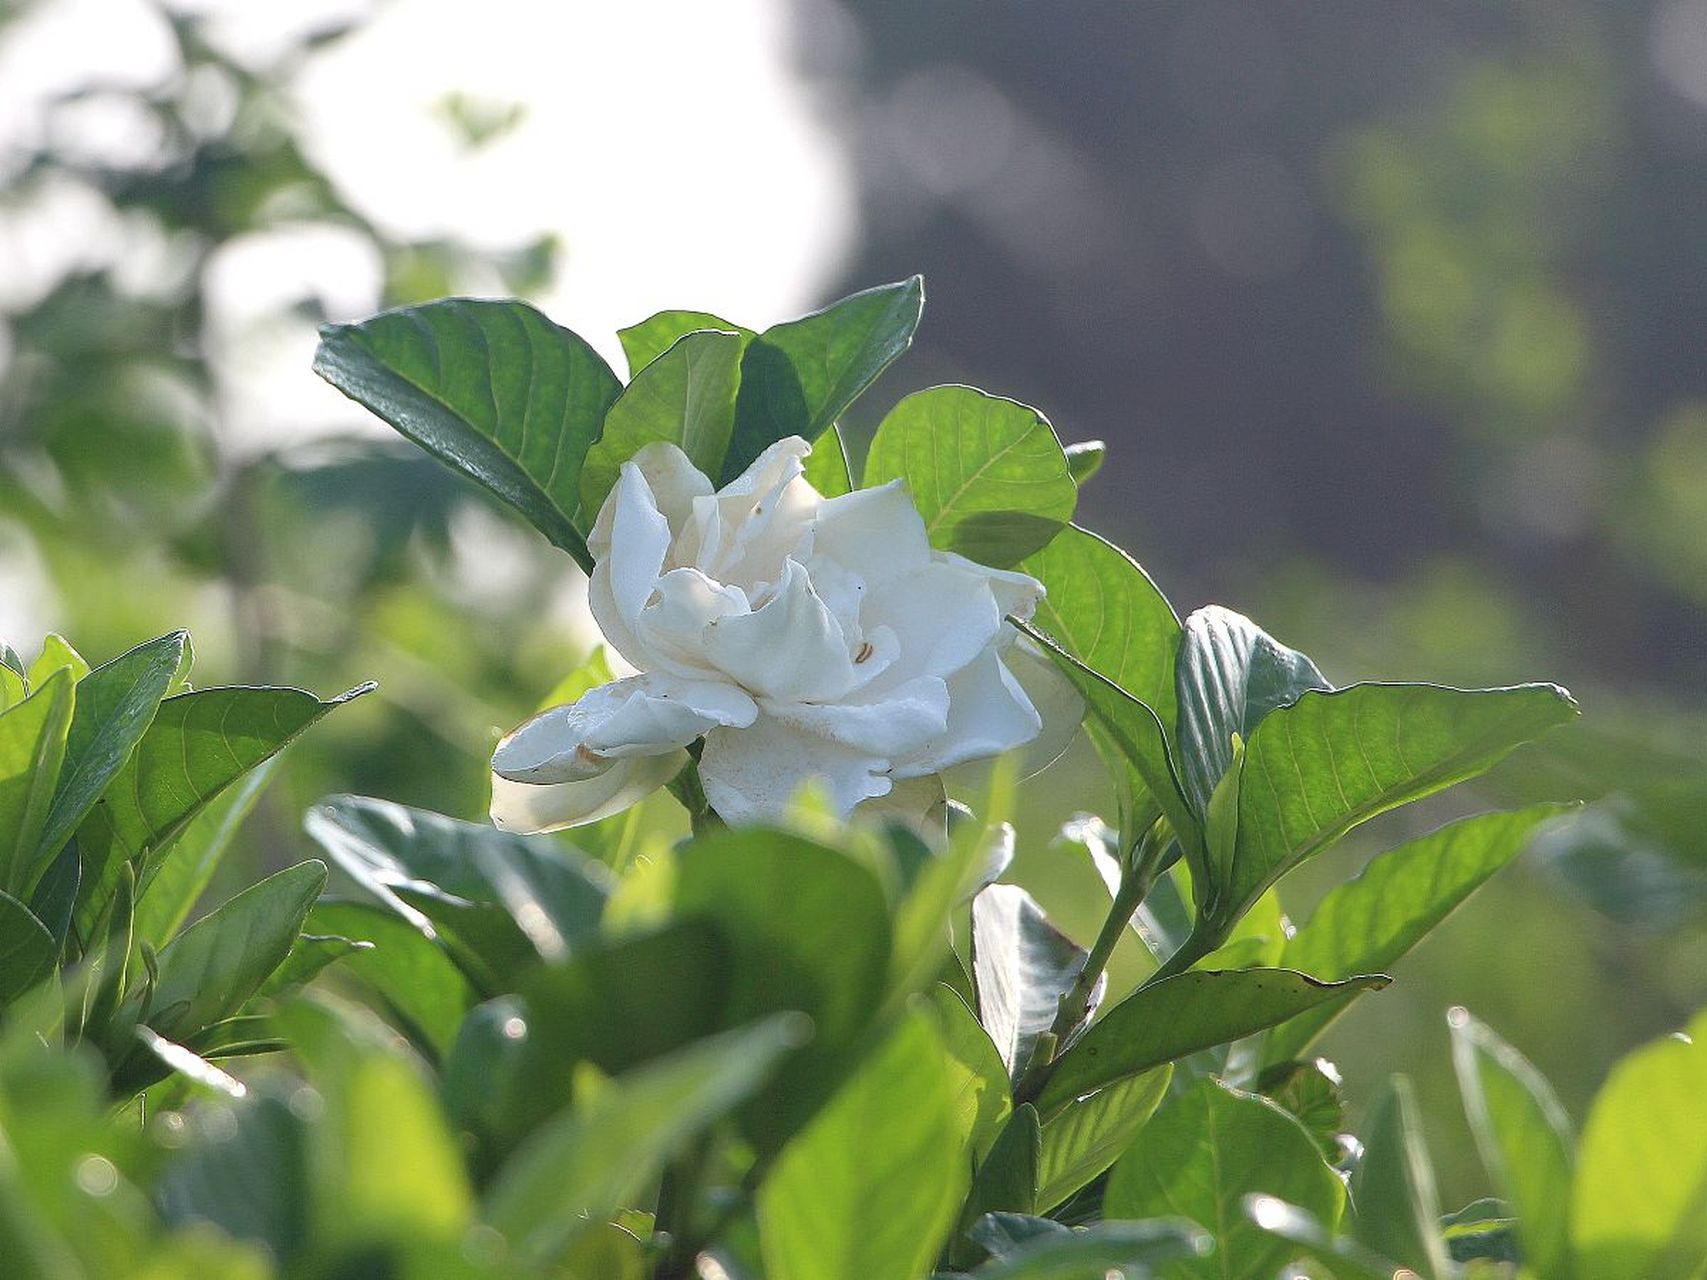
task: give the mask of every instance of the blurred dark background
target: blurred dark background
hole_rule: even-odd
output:
[[[256,863],[284,857],[302,805],[328,790],[358,790],[477,816],[495,729],[520,718],[593,641],[572,568],[464,485],[366,423],[308,372],[314,323],[459,291],[530,296],[612,355],[614,329],[665,305],[705,307],[759,327],[863,286],[923,271],[929,296],[919,343],[855,413],[855,437],[915,386],[961,379],[1040,406],[1067,440],[1106,439],[1110,461],[1086,492],[1080,518],[1129,547],[1184,611],[1211,599],[1234,605],[1317,658],[1331,677],[1566,682],[1584,702],[1584,725],[1505,768],[1477,802],[1583,797],[1600,803],[1492,885],[1329,1040],[1357,1098],[1397,1067],[1418,1075],[1450,1202],[1484,1189],[1454,1100],[1442,1011],[1464,1002],[1539,1062],[1577,1116],[1612,1059],[1707,1002],[1707,720],[1707,227],[1707,1],[1185,4],[747,0],[716,6],[484,6],[479,27],[439,0],[312,4],[265,16],[238,1],[0,0],[0,632],[22,651],[56,627],[97,659],[179,624],[195,628],[203,679],[269,679],[333,690],[373,676],[383,689],[301,745],[252,830]],[[1092,774],[1052,770],[1028,819],[1021,872],[1076,931],[1095,927],[1095,877],[1048,840],[1059,816],[1102,799]],[[1288,895],[1293,915],[1352,864],[1320,869]],[[1363,843],[1365,855],[1408,831],[1387,825]]]

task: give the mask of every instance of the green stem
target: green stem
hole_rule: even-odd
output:
[[[654,1271],[655,1280],[688,1275],[699,1248],[692,1230],[700,1183],[710,1154],[710,1136],[702,1135],[679,1158],[668,1165],[661,1181],[655,1217],[655,1231],[668,1235],[668,1244]]]
[[[690,758],[681,771],[667,784],[667,788],[689,814],[693,835],[700,837],[722,828],[725,824],[709,804],[699,775],[697,751],[690,747]]]
[[[1147,987],[1187,971],[1199,960],[1216,950],[1222,943],[1226,930],[1194,928],[1192,932],[1176,951],[1153,973],[1140,986]]]

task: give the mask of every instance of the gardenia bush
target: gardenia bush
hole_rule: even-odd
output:
[[[0,1273],[8,1277],[512,1277],[875,1280],[1109,1277],[1692,1277],[1707,1260],[1703,1042],[1670,1038],[1631,1055],[1596,1100],[1580,1140],[1540,1074],[1464,1010],[1448,1019],[1467,1113],[1498,1198],[1442,1213],[1409,1085],[1352,1081],[1361,1132],[1345,1133],[1346,1085],[1312,1050],[1323,1029],[1561,811],[1552,805],[1469,816],[1380,854],[1294,925],[1282,905],[1286,876],[1372,817],[1466,781],[1576,714],[1568,695],[1545,683],[1469,692],[1423,684],[1331,684],[1307,657],[1218,606],[1183,618],[1128,554],[1071,521],[1102,447],[1062,444],[1038,411],[964,386],[922,390],[885,415],[857,465],[836,423],[912,338],[924,299],[918,279],[871,290],[759,334],[699,312],[664,312],[624,332],[626,386],[584,341],[521,303],[451,300],[324,330],[320,374],[511,508],[583,568],[606,644],[496,745],[490,823],[341,795],[311,808],[305,834],[338,872],[311,861],[260,882],[185,927],[279,749],[339,706],[293,689],[192,689],[185,636],[169,635],[93,669],[56,636],[33,662],[0,654]],[[1082,728],[1101,755],[1107,803],[1060,834],[1108,885],[1109,911],[1087,946],[1063,934],[1009,873],[1025,779]],[[1152,959],[1137,983],[1110,983],[1110,955],[1130,930]]]

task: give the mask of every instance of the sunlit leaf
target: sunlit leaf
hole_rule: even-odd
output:
[[[1359,1136],[1365,1149],[1348,1187],[1357,1210],[1351,1233],[1372,1252],[1410,1267],[1420,1275],[1446,1277],[1452,1272],[1438,1223],[1440,1212],[1433,1169],[1419,1123],[1413,1091],[1407,1078],[1395,1075],[1372,1101]]]

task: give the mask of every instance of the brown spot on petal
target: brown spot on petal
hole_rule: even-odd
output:
[[[604,763],[607,758],[589,749],[584,743],[576,747],[575,756],[586,763],[595,765]]]
[[[874,654],[874,647],[870,641],[864,641],[861,645],[853,660],[856,665],[861,664],[868,660]]]

